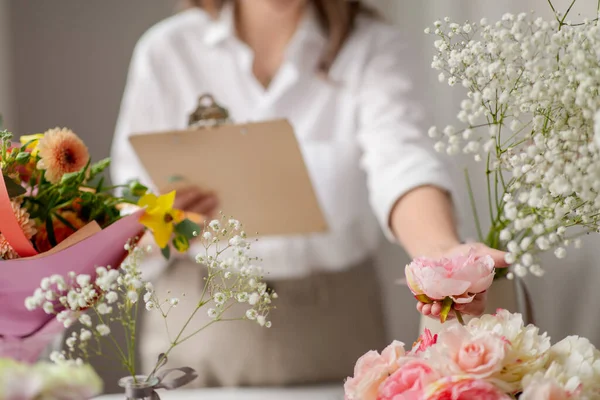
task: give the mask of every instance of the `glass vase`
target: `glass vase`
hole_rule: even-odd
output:
[[[119,379],[119,386],[125,389],[126,400],[156,400],[160,398],[155,391],[156,386],[160,383],[159,379],[155,377],[148,379],[147,376],[139,375],[135,376],[136,377],[129,376]]]

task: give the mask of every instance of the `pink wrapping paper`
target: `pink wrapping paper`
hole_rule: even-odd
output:
[[[47,314],[42,310],[28,311],[25,306],[25,299],[33,294],[43,278],[56,274],[66,277],[69,272],[73,271],[78,274],[88,274],[93,277],[97,266],[109,266],[118,267],[126,255],[124,245],[131,239],[141,234],[145,228],[138,222],[143,209],[121,219],[97,233],[67,248],[52,254],[41,254],[34,258],[28,258],[0,261],[0,356],[10,356],[11,352],[15,353],[15,339],[23,344],[34,344],[35,348],[42,346],[38,353],[52,340],[53,335],[61,332],[64,328],[58,328],[54,322],[56,316]],[[22,356],[18,358],[26,361]]]

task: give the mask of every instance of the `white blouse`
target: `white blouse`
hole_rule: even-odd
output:
[[[202,9],[192,9],[170,17],[150,29],[140,40],[134,52],[112,149],[112,178],[115,183],[123,183],[135,177],[151,185],[127,138],[134,133],[185,128],[188,116],[195,108],[200,94],[211,93],[219,104],[228,108],[234,121],[241,122],[287,118],[294,128],[318,198],[330,228],[328,233],[298,236],[262,237],[252,248],[252,254],[262,259],[262,265],[272,279],[304,276],[315,270],[342,270],[362,261],[374,252],[382,238],[381,229],[393,240],[389,227],[390,212],[398,199],[413,188],[428,184],[451,190],[451,185],[445,164],[436,156],[430,140],[413,124],[418,110],[413,110],[407,97],[411,84],[402,73],[403,56],[401,36],[393,27],[366,17],[359,18],[356,29],[338,56],[327,79],[317,73],[317,64],[327,41],[312,9],[306,15],[286,51],[285,60],[267,90],[263,88],[252,73],[253,53],[235,34],[232,7],[225,7],[219,19],[213,20]]]

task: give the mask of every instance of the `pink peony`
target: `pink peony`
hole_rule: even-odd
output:
[[[423,400],[510,400],[512,398],[488,382],[470,377],[460,377],[454,376],[441,379],[430,385],[426,388]]]
[[[353,377],[347,379],[344,385],[345,395],[345,400],[376,400],[378,389],[382,382],[399,368],[398,360],[405,355],[403,343],[395,341],[384,349],[381,354],[375,351],[371,351],[360,357],[355,366]]]
[[[562,387],[552,380],[537,380],[526,387],[525,389],[519,398],[521,400],[567,400],[571,398],[571,395]]]
[[[509,344],[505,339],[491,332],[472,333],[461,325],[454,325],[440,332],[437,344],[431,351],[431,358],[445,375],[467,375],[477,378],[487,378],[502,370],[503,363]]]
[[[421,400],[423,393],[423,389],[428,385],[440,379],[441,375],[429,365],[427,361],[420,359],[407,357],[400,361],[401,367],[382,383],[379,389],[379,396],[376,400]]]
[[[426,328],[421,336],[417,340],[414,344],[411,353],[413,354],[417,354],[424,351],[428,348],[436,344],[438,336],[437,334],[433,335],[430,330]]]
[[[404,268],[408,285],[412,293],[420,300],[424,296],[431,300],[442,300],[449,296],[455,303],[470,303],[476,294],[484,292],[492,285],[494,274],[494,262],[491,256],[477,257],[471,251],[467,256],[461,255],[449,259],[433,260],[425,258],[417,258]]]

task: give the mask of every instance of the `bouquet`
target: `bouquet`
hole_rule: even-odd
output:
[[[95,268],[94,275],[71,272],[65,277],[54,275],[43,279],[40,286],[26,301],[29,309],[39,309],[61,322],[66,327],[78,323],[81,328],[65,339],[65,351],[56,351],[51,354],[51,360],[61,365],[83,365],[91,355],[107,355],[103,348],[109,346],[130,375],[121,381],[128,398],[150,398],[156,388],[176,388],[189,382],[197,376],[191,368],[160,369],[167,363],[170,352],[213,324],[228,321],[246,320],[267,328],[272,325],[268,318],[277,294],[269,289],[262,279],[262,269],[252,264],[257,260],[249,256],[250,245],[239,221],[223,217],[204,225],[199,233],[197,241],[204,247],[204,251],[196,256],[196,261],[206,267],[206,275],[203,292],[199,299],[186,299],[185,294],[157,293],[151,283],[144,280],[140,268],[141,261],[150,249],[126,245],[127,257],[119,269],[100,267]],[[152,369],[141,374],[135,363],[134,351],[137,337],[136,320],[140,301],[147,312],[158,313],[164,318],[165,332],[169,345],[156,355],[157,361]],[[174,327],[169,322],[169,313],[182,302],[191,302],[195,305],[186,322],[181,326]],[[123,329],[127,341],[123,347],[112,337],[111,324]],[[191,328],[194,317],[200,312],[207,313],[211,321],[202,326]],[[181,376],[173,380],[166,376],[172,372],[179,372]],[[148,390],[143,394],[133,395],[134,390]],[[242,305],[243,311],[233,309],[234,305]]]
[[[402,399],[431,400],[451,399],[456,400],[498,400],[503,399],[537,400],[600,399],[600,352],[585,338],[570,336],[552,346],[547,334],[541,334],[535,325],[525,326],[520,314],[513,314],[505,310],[498,310],[495,315],[487,315],[472,320],[465,326],[458,324],[449,324],[437,335],[432,335],[427,329],[412,347],[411,351],[406,351],[403,343],[395,341],[381,353],[370,351],[359,359],[355,367],[354,375],[345,382],[346,400],[398,400]]]
[[[95,276],[95,266],[103,265],[110,269],[118,266],[128,253],[122,247],[132,239],[140,237],[147,226],[152,230],[156,241],[167,257],[171,238],[175,248],[183,251],[200,228],[186,218],[182,212],[172,209],[175,192],[158,197],[148,192],[147,188],[136,182],[127,185],[123,196],[112,195],[113,187],[105,186],[102,174],[109,164],[109,158],[92,164],[86,146],[75,133],[67,129],[56,128],[41,134],[20,137],[20,144],[14,143],[12,133],[0,130],[0,164],[2,175],[0,183],[0,294],[3,304],[0,314],[0,355],[34,362],[41,352],[64,328],[42,310],[28,311],[25,300],[46,276],[52,276],[54,281],[70,272]],[[124,215],[123,204],[136,205],[137,211]],[[47,298],[54,307],[61,307],[58,296]]]
[[[600,92],[600,30],[597,19],[573,23],[567,18],[576,0],[572,1],[567,11],[561,15],[549,1],[555,16],[549,21],[535,17],[534,13],[506,14],[497,22],[488,22],[485,18],[478,22],[455,23],[446,18],[425,31],[437,37],[432,67],[439,71],[439,81],[462,86],[467,94],[460,103],[459,126],[449,125],[442,129],[431,128],[428,134],[438,140],[435,146],[438,151],[454,155],[462,152],[485,164],[489,229],[484,234],[467,172],[466,176],[479,240],[489,246],[507,251],[506,261],[513,266],[498,271],[497,277],[532,274],[540,277],[544,272],[538,259],[541,253],[553,250],[556,257],[565,258],[568,247],[581,247],[581,236],[599,230],[600,206],[600,159],[594,137],[594,129],[599,130]]]

